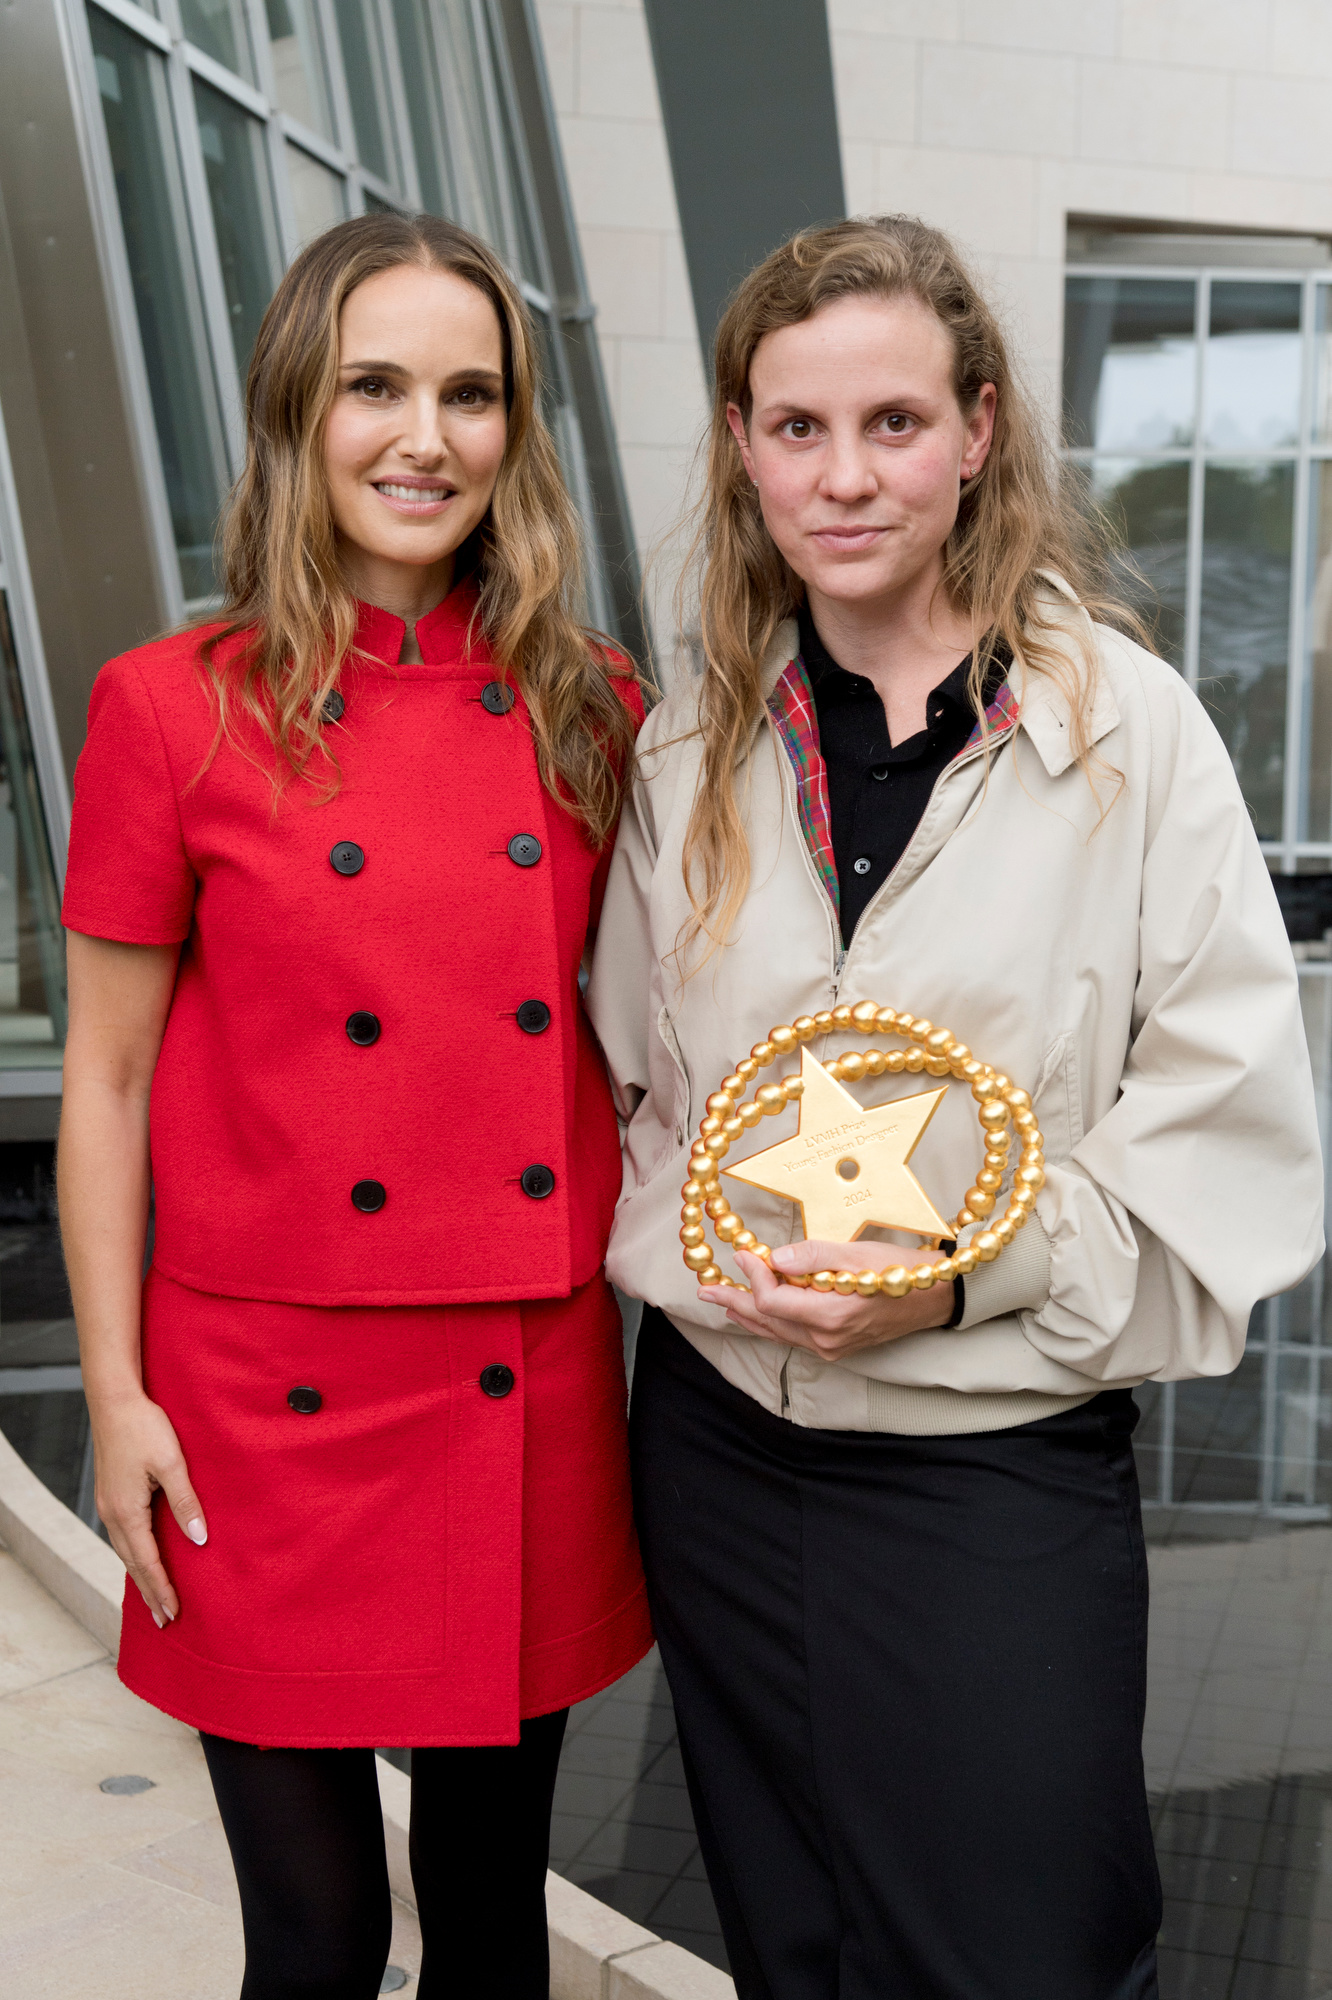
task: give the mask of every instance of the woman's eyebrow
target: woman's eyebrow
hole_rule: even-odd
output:
[[[399,363],[381,360],[347,360],[339,364],[339,373],[370,374],[407,378],[411,371]],[[474,367],[463,365],[451,371],[443,380],[450,382],[462,379],[502,384],[504,379],[501,372],[484,365]]]

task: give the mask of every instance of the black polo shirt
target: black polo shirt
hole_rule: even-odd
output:
[[[941,772],[967,744],[977,721],[967,690],[970,654],[928,695],[926,728],[895,746],[890,742],[882,699],[871,680],[841,669],[821,641],[806,607],[799,614],[801,656],[811,683],[827,777],[834,857],[839,880],[842,940],[848,945],[862,911],[898,862],[917,826]],[[1009,660],[993,664],[984,689],[988,704],[1002,681]]]

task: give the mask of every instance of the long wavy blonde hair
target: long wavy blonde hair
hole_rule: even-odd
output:
[[[339,314],[351,291],[377,273],[406,265],[452,272],[477,288],[492,304],[501,327],[507,412],[506,448],[490,507],[469,546],[479,591],[478,621],[496,664],[515,679],[528,705],[542,783],[579,818],[593,843],[602,844],[614,828],[632,752],[633,724],[614,683],[633,673],[577,615],[582,578],[580,529],[538,401],[539,377],[533,328],[521,294],[495,254],[477,237],[439,217],[374,214],[340,223],[307,246],[290,266],[264,316],[247,378],[247,460],[225,511],[221,535],[224,629],[209,636],[201,652],[218,704],[218,738],[235,737],[235,710],[256,721],[276,752],[275,782],[302,777],[331,796],[339,783],[335,753],[324,737],[323,705],[354,645],[357,605],[341,568],[324,464],[323,439],[338,377]],[[244,633],[240,648],[222,643]]]
[[[761,669],[779,625],[803,603],[804,588],[770,536],[726,416],[731,403],[750,420],[750,368],[760,340],[845,297],[914,298],[936,315],[953,342],[953,389],[963,413],[971,413],[985,383],[997,389],[993,443],[981,471],[963,487],[956,522],[945,546],[942,588],[979,629],[968,682],[972,699],[983,725],[982,687],[997,651],[1020,652],[1028,667],[1059,679],[1070,701],[1072,747],[1087,768],[1095,659],[1077,663],[1054,638],[1059,618],[1041,571],[1057,571],[1092,613],[1144,637],[1136,619],[1107,595],[1104,534],[1065,493],[1044,431],[1014,371],[1001,326],[950,238],[912,217],[857,218],[801,233],[770,255],[738,288],[719,325],[715,346],[715,386],[695,536],[685,566],[685,586],[696,579],[703,674],[701,692],[702,770],[684,847],[685,876],[693,913],[681,942],[686,947],[705,935],[708,954],[728,938],[748,888],[751,860],[734,778],[762,708]]]

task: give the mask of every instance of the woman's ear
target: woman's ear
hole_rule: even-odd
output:
[[[967,440],[964,449],[960,469],[962,482],[966,483],[978,474],[987,459],[993,440],[997,398],[996,387],[987,382],[979,390],[973,411],[966,419]]]
[[[737,442],[746,471],[751,481],[757,486],[758,482],[743,415],[738,405],[732,402],[727,405],[727,421]]]

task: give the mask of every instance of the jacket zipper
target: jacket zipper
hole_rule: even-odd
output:
[[[788,819],[792,821],[806,868],[828,916],[833,952],[832,980],[834,1005],[838,1002],[842,975],[848,952],[841,939],[840,923],[824,884],[816,871],[794,797],[794,777],[787,754],[765,709],[765,719],[780,758]],[[983,742],[963,752],[940,773],[926,806],[895,867],[862,913],[862,920],[888,892],[915,844],[921,827],[938,797],[941,788],[954,773],[984,753],[987,744]],[[782,1363],[779,1378],[782,1417],[790,1417],[789,1375],[793,1348]]]
[[[799,817],[795,796],[795,779],[786,750],[765,707],[764,720],[780,758],[787,815],[793,826],[807,872],[818,893],[828,917],[833,960],[832,977],[835,1004],[848,951],[841,938],[840,921],[823,882],[817,873]],[[862,913],[862,920],[887,895],[917,841],[921,827],[938,797],[941,788],[954,773],[984,754],[987,745],[983,742],[963,751],[940,774],[911,837],[890,874]],[[1005,739],[1015,727],[1015,723],[1002,733]]]
[[[921,829],[943,787],[954,774],[984,754],[987,744],[983,741],[961,753],[940,773],[918,822],[895,866],[862,912],[860,922],[864,920],[880,901],[889,898],[894,882],[917,843]],[[840,923],[836,932],[838,946],[835,963],[834,982],[835,1004],[840,998],[841,979],[849,949],[841,944]],[[1003,732],[1004,739],[1012,733],[1015,723]]]

